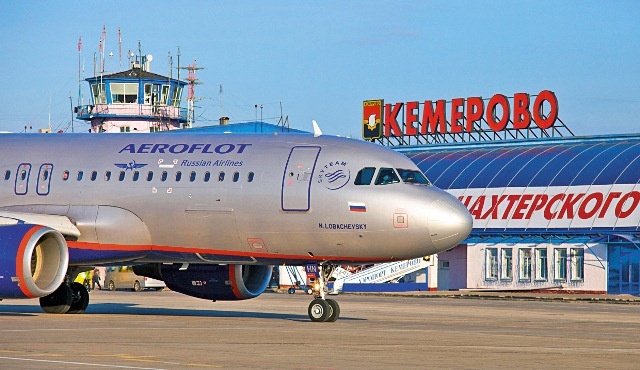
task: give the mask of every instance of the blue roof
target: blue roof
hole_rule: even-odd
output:
[[[233,124],[198,127],[187,129],[190,132],[215,133],[223,134],[226,133],[281,133],[309,133],[309,132],[264,122],[254,121],[256,122],[235,123]],[[168,132],[180,132],[183,130],[172,130]]]
[[[411,158],[435,185],[445,189],[564,186],[619,184],[638,184],[640,179],[640,133],[630,135],[620,135],[568,138],[555,138],[526,141],[469,143],[403,148],[394,148]]]

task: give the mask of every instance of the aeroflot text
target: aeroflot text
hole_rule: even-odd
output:
[[[627,193],[619,192],[604,193],[600,192],[586,193],[562,193],[554,195],[540,194],[530,194],[461,196],[457,198],[466,205],[474,219],[531,219],[532,215],[542,213],[545,219],[549,220],[558,219],[578,219],[604,218],[612,208],[617,218],[623,219],[632,215],[640,202],[640,191],[632,191]]]
[[[241,144],[235,144],[227,143],[218,145],[201,143],[187,144],[182,143],[174,144],[165,144],[167,143],[155,144],[145,143],[141,144],[137,144],[130,143],[123,148],[117,153],[140,154],[169,153],[174,154],[190,153],[191,154],[220,154],[235,153],[240,154],[244,152],[246,148],[252,145],[247,143]]]

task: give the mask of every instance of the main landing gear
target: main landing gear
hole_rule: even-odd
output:
[[[315,322],[334,322],[339,318],[340,312],[340,308],[337,302],[332,299],[326,299],[325,296],[327,292],[326,283],[335,270],[335,265],[318,265],[318,286],[314,293],[314,299],[310,304],[308,308],[308,314],[310,319]]]
[[[89,293],[84,284],[76,282],[69,283],[64,281],[59,288],[52,293],[46,296],[40,298],[40,306],[45,313],[62,314],[76,314],[83,313],[89,305]]]

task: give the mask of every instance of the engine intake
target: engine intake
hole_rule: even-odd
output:
[[[57,231],[45,226],[29,224],[17,224],[13,225],[0,226],[0,298],[36,298],[45,296],[54,292],[63,282],[66,274],[69,260],[68,248],[64,237]]]

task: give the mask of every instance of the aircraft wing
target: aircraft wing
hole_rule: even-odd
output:
[[[44,226],[48,227],[57,231],[63,235],[78,237],[80,236],[80,232],[76,226],[70,221],[68,217],[60,215],[51,215],[30,213],[10,212],[1,211],[0,214],[0,225],[11,225],[19,223],[25,223]]]

